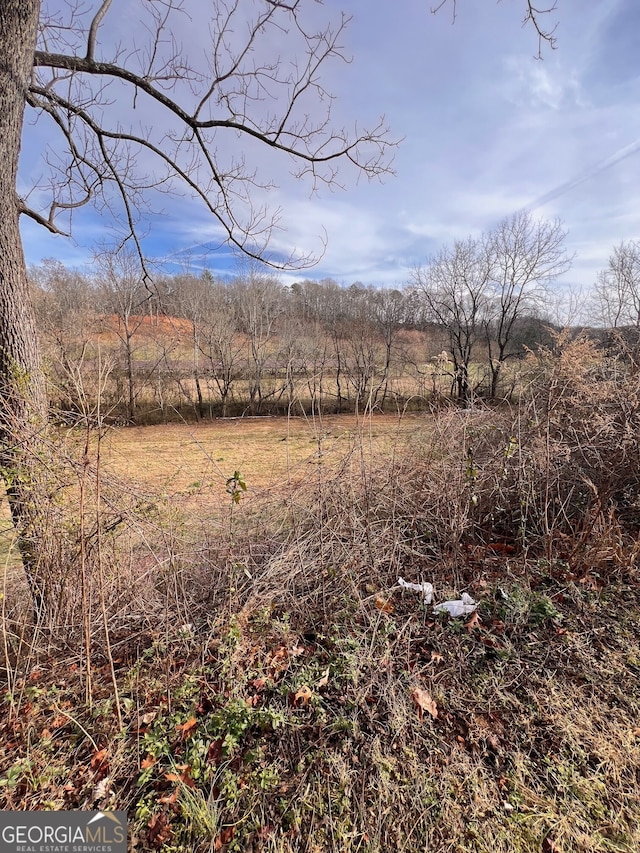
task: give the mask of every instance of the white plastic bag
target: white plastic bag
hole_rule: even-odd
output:
[[[408,582],[401,577],[398,577],[398,585],[403,588],[409,590],[420,593],[424,596],[424,603],[428,605],[432,603],[433,597],[433,585],[428,582],[423,582],[419,584]]]
[[[462,593],[461,599],[442,602],[434,607],[434,612],[439,613],[448,612],[451,617],[455,618],[470,614],[476,610],[478,605],[473,598],[466,593]]]

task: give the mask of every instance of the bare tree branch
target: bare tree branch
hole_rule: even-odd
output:
[[[215,0],[210,21],[211,43],[204,65],[197,50],[184,53],[176,34],[173,15],[184,13],[181,0],[166,0],[141,6],[148,18],[142,22],[149,35],[146,45],[108,45],[104,24],[112,0],[101,0],[86,29],[80,26],[82,7],[73,5],[68,27],[61,15],[45,23],[34,59],[34,75],[27,99],[28,105],[52,118],[66,145],[68,154],[65,165],[50,164],[58,174],[53,201],[58,209],[70,209],[89,197],[110,208],[109,185],[114,186],[122,207],[129,236],[142,251],[136,235],[138,204],[144,204],[142,192],[150,188],[175,192],[178,182],[202,202],[223,230],[224,239],[252,258],[265,260],[275,266],[300,268],[315,262],[308,252],[289,257],[285,262],[266,255],[274,229],[279,227],[280,212],[254,202],[255,196],[275,186],[246,165],[244,154],[256,144],[290,158],[295,177],[309,177],[314,191],[321,185],[338,186],[338,166],[345,163],[371,179],[391,172],[390,153],[394,145],[383,120],[358,132],[332,125],[332,97],[321,84],[321,70],[332,60],[348,61],[339,42],[349,19],[342,15],[334,25],[319,26],[305,15],[317,5],[306,0],[246,2],[242,0]],[[135,111],[142,96],[146,107],[162,108],[158,129],[140,127]],[[138,174],[136,156],[150,154],[163,171]],[[275,30],[280,51],[291,44],[290,56],[273,52]]]
[[[557,23],[549,28],[542,26],[542,20],[544,16],[551,14],[557,10],[557,0],[553,0],[552,4],[543,8],[539,8],[530,0],[526,0],[525,15],[523,21],[523,26],[530,24],[534,27],[538,41],[538,50],[536,56],[538,59],[542,58],[543,45],[546,43],[550,49],[555,49],[557,40],[555,34],[557,27]],[[455,23],[457,15],[457,4],[458,0],[441,0],[436,5],[431,7],[432,14],[437,14],[443,7],[451,5],[452,11],[452,23]]]
[[[97,33],[98,29],[108,10],[111,4],[112,0],[103,0],[102,4],[95,16],[91,24],[87,41],[87,46],[86,59],[93,62]]]

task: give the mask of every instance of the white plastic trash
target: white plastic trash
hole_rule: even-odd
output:
[[[409,590],[420,593],[424,596],[424,603],[428,605],[432,603],[433,597],[433,585],[428,582],[423,582],[419,584],[408,582],[401,577],[398,577],[398,585],[403,588]]]
[[[461,599],[442,602],[434,607],[434,612],[439,613],[448,612],[451,617],[455,618],[467,615],[475,611],[478,605],[473,598],[466,593],[462,593]]]

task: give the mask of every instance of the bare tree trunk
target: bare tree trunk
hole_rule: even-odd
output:
[[[126,372],[128,393],[127,402],[127,416],[129,424],[134,424],[136,415],[135,384],[133,366],[133,347],[131,342],[133,334],[130,330],[128,316],[125,319],[125,350]]]
[[[30,79],[40,8],[40,0],[3,0],[0,16],[0,465],[7,492],[12,518],[19,537],[19,549],[37,610],[42,603],[41,590],[38,580],[39,555],[42,530],[41,506],[37,483],[43,472],[36,441],[46,426],[47,412],[46,394],[35,333],[35,323],[18,223],[21,203],[16,194],[16,182],[27,87]]]

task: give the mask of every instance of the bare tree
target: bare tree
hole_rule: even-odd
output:
[[[46,259],[39,265],[29,270],[29,279],[33,289],[38,329],[44,348],[44,357],[51,391],[52,403],[57,406],[63,418],[72,420],[83,411],[85,400],[80,398],[90,396],[96,373],[91,343],[95,331],[97,310],[95,294],[88,278],[77,271],[66,269],[61,262],[53,259]]]
[[[265,398],[272,395],[273,389],[266,390],[264,382],[269,362],[273,371],[275,364],[275,346],[276,324],[283,311],[282,288],[277,278],[260,271],[256,264],[251,264],[246,274],[237,281],[235,288],[238,300],[238,310],[242,331],[246,335],[247,347],[247,373],[249,381],[249,406],[252,414],[261,414]]]
[[[133,240],[144,262],[136,226],[150,187],[172,192],[180,188],[197,199],[217,222],[216,236],[252,256],[282,261],[268,251],[279,214],[253,200],[272,183],[282,160],[292,162],[299,176],[309,176],[312,185],[335,183],[341,162],[374,177],[388,172],[389,137],[382,121],[368,129],[348,131],[332,124],[330,94],[323,88],[319,71],[334,59],[344,59],[340,44],[348,19],[317,25],[318,4],[309,0],[216,0],[201,7],[210,9],[209,19],[193,21],[183,0],[157,0],[127,4],[127,14],[140,13],[139,25],[121,29],[121,41],[110,38],[107,22],[117,11],[110,0],[42,6],[40,0],[3,0],[0,15],[0,252],[0,381],[3,405],[0,415],[0,460],[26,571],[32,579],[37,571],[39,512],[33,495],[39,464],[36,454],[25,452],[46,424],[47,405],[18,221],[23,213],[56,234],[68,231],[73,213],[90,201],[124,222],[123,240]],[[36,117],[50,120],[49,180],[30,201],[16,194],[18,161],[26,107]],[[142,101],[156,111],[145,127],[138,118]],[[311,259],[304,253],[285,259],[282,265],[302,265]],[[263,174],[257,168],[259,151],[272,152]],[[181,47],[180,25],[189,27],[189,53]],[[207,43],[192,44],[208,32]]]
[[[607,268],[599,273],[595,288],[595,298],[598,317],[607,327],[615,329],[626,326],[634,327],[640,330],[640,242],[631,240],[615,247],[609,259]]]
[[[593,310],[598,322],[603,324],[608,331],[608,343],[612,352],[620,354],[637,369],[640,364],[640,241],[629,240],[615,247],[609,259],[608,266],[598,274],[592,298]]]
[[[127,419],[129,423],[135,423],[136,415],[136,381],[134,365],[136,349],[141,345],[139,338],[133,339],[144,325],[148,310],[151,293],[143,286],[139,260],[133,252],[123,250],[118,253],[104,252],[96,257],[98,286],[102,297],[103,320],[108,331],[114,333],[120,342],[123,356],[123,370],[126,382],[126,391],[125,395]]]
[[[211,309],[215,302],[215,310],[209,311],[201,328],[200,341],[200,349],[206,360],[206,371],[218,392],[221,402],[221,414],[223,418],[227,416],[229,403],[232,399],[233,386],[242,374],[242,366],[245,359],[246,341],[239,331],[239,307],[230,286],[211,284]]]
[[[514,346],[518,325],[527,315],[533,316],[543,308],[548,291],[548,285],[569,269],[571,262],[564,247],[566,235],[560,221],[533,220],[529,212],[521,211],[502,221],[483,241],[491,272],[487,290],[486,307],[483,322],[489,354],[491,396],[496,397],[502,368],[507,359],[518,354],[521,348]]]
[[[425,266],[414,269],[411,278],[412,285],[422,298],[425,320],[435,322],[447,331],[454,368],[455,384],[458,398],[466,405],[471,404],[472,386],[469,369],[473,351],[482,333],[487,303],[488,286],[491,278],[491,265],[482,241],[469,238],[464,241],[456,241],[452,247],[446,247]]]
[[[389,391],[389,384],[394,353],[397,349],[396,340],[400,329],[405,319],[406,307],[403,293],[395,288],[390,290],[381,290],[372,294],[375,314],[379,330],[384,342],[384,358],[378,386],[374,395],[383,410]]]

